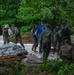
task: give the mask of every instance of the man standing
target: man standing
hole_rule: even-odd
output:
[[[9,43],[10,42],[9,37],[9,32],[8,34],[9,26],[7,24],[3,29],[2,31],[3,33],[4,44]]]
[[[69,44],[71,44],[71,36],[70,38],[71,33],[70,29],[67,25],[65,21],[63,23],[62,21],[61,30],[61,34],[62,42],[61,40],[63,46],[65,40],[69,40]]]
[[[61,46],[61,31],[59,26],[57,24],[55,29],[54,27],[53,35],[54,41],[54,48],[55,52],[58,52],[58,54]]]
[[[43,53],[43,60],[47,60],[51,47],[51,43],[52,39],[50,38],[52,38],[52,34],[50,33],[52,33],[50,29],[48,24],[46,24],[45,27],[45,29],[42,33],[40,40],[42,45]]]
[[[35,34],[36,28],[37,30],[37,26],[38,25],[34,24],[31,31],[31,35],[33,44],[32,49],[35,53],[36,51],[36,50],[38,46],[38,39]]]
[[[39,40],[41,35],[41,34],[43,31],[44,29],[45,31],[45,26],[44,21],[41,21],[41,24],[36,31],[36,33],[35,33],[38,38]],[[42,47],[40,42],[39,51],[41,54],[42,52]]]
[[[25,48],[23,42],[22,44],[22,39],[19,31],[17,27],[16,28],[14,24],[12,24],[12,28],[13,34],[15,37],[15,42],[17,45],[18,40],[24,49]]]

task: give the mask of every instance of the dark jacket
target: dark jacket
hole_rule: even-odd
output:
[[[16,26],[13,31],[14,36],[17,37],[21,36],[18,28]]]
[[[10,28],[3,28],[3,36],[5,37],[9,37],[8,30]]]

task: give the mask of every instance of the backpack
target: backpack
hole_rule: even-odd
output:
[[[46,30],[43,32],[42,41],[43,43],[47,43],[47,42],[51,41],[51,31],[50,30]]]
[[[69,45],[65,45],[61,48],[62,50],[62,56],[67,56],[65,57],[70,58],[72,54],[71,55],[72,48],[73,47]]]

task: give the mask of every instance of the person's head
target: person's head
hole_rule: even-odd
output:
[[[56,28],[59,28],[59,25],[56,25]]]
[[[13,25],[12,23],[11,28],[14,29],[15,27],[14,23]]]
[[[65,20],[61,22],[63,23],[60,25],[65,26],[67,25],[67,22]]]
[[[9,28],[9,25],[7,23],[4,28]]]
[[[69,44],[69,40],[65,40],[64,42],[65,46],[67,44]]]
[[[42,20],[41,19],[41,24],[45,24],[46,23]]]
[[[48,29],[46,28],[50,28],[49,24],[45,24],[45,28]]]
[[[36,29],[37,27],[37,25],[35,24],[33,24],[33,29]]]

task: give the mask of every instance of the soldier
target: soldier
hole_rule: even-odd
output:
[[[72,52],[73,48],[70,44],[69,46],[69,41],[67,40],[65,40],[65,45],[61,46],[59,54],[62,59],[65,60],[72,60]]]
[[[17,27],[16,28],[14,24],[12,24],[12,28],[13,34],[15,38],[15,42],[17,45],[18,40],[24,49],[25,48],[23,43],[22,42],[21,34],[20,33]]]
[[[46,24],[45,27],[45,29],[42,33],[41,38],[40,36],[40,41],[42,45],[43,53],[43,60],[46,60],[48,57],[51,47],[51,39],[52,35],[51,37],[51,31],[48,24]]]
[[[9,43],[10,42],[9,37],[8,31],[9,27],[7,24],[3,29],[3,34],[4,44]]]
[[[69,44],[71,44],[71,36],[70,38],[71,33],[70,28],[67,26],[65,20],[63,23],[62,21],[61,30],[61,35],[62,41],[61,42],[63,46],[65,40],[69,40]]]
[[[72,51],[72,59],[74,62],[74,43],[72,43],[73,50]]]
[[[10,42],[9,37],[13,34],[10,28],[9,27],[8,23],[7,26],[6,24],[2,31],[3,33],[4,44],[9,43]]]
[[[36,52],[36,49],[38,45],[38,39],[35,34],[37,27],[36,23],[35,25],[34,23],[32,30],[31,31],[31,35],[33,43],[32,50]]]
[[[55,29],[54,27],[53,35],[54,41],[54,51],[59,53],[59,52],[61,45],[61,31],[59,26],[57,24]]]

